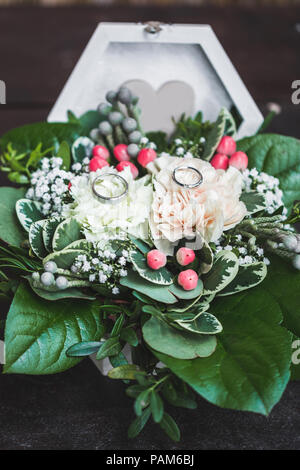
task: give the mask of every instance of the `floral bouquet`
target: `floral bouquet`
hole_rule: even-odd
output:
[[[106,93],[107,102],[78,118],[69,111],[67,123],[39,123],[12,130],[1,137],[1,169],[17,187],[0,187],[0,249],[1,301],[7,312],[4,333],[6,357],[3,373],[50,374],[61,372],[76,365],[84,356],[93,355],[94,360],[109,363],[109,378],[123,380],[127,387],[126,393],[134,399],[135,419],[129,428],[129,437],[137,436],[151,417],[175,441],[179,440],[180,432],[174,420],[165,410],[165,404],[192,409],[196,407],[195,393],[221,407],[257,412],[266,415],[279,400],[291,376],[296,378],[299,372],[292,363],[293,345],[300,334],[300,238],[294,227],[300,216],[300,142],[293,138],[264,133],[266,122],[254,136],[235,141],[238,122],[228,110],[222,108],[215,123],[204,121],[201,111],[194,118],[182,116],[171,137],[161,132],[143,133],[139,121],[138,99],[125,87]]]

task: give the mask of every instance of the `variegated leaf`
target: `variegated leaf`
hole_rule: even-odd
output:
[[[85,239],[80,239],[82,240],[77,240],[69,244],[65,249],[70,249],[83,250],[87,252],[91,251],[92,247],[93,249],[93,244],[87,240]]]
[[[57,227],[64,219],[59,217],[55,217],[55,218],[46,219],[43,232],[43,239],[45,247],[48,252],[52,252],[52,241],[55,231]]]
[[[267,266],[262,262],[257,262],[257,263],[242,265],[239,268],[238,273],[231,283],[223,290],[217,295],[224,296],[234,294],[239,292],[253,287],[257,285],[265,279],[267,272]]]
[[[133,249],[130,253],[130,258],[133,264],[140,276],[149,281],[155,284],[166,285],[171,285],[173,282],[173,275],[164,267],[157,270],[151,269],[147,264],[146,257],[140,252]]]
[[[177,298],[171,293],[168,286],[160,285],[152,283],[141,277],[138,273],[133,271],[129,271],[126,277],[121,278],[120,283],[123,286],[139,292],[159,302],[166,304],[172,304],[177,302]]]
[[[224,109],[225,121],[225,128],[224,133],[225,135],[235,137],[236,133],[236,123],[232,115],[228,110],[227,108],[222,108]]]
[[[55,286],[46,290],[42,284],[37,282],[33,281],[31,276],[26,276],[26,280],[27,279],[33,291],[40,297],[46,300],[54,301],[63,299],[67,299],[74,298],[88,300],[95,300],[95,297],[84,293],[80,290],[76,288],[72,287],[63,290],[55,289]]]
[[[226,112],[225,108],[222,108],[218,117],[211,130],[208,135],[205,146],[204,152],[202,158],[204,160],[210,161],[220,141],[223,136],[225,131],[226,117]]]
[[[214,262],[213,266],[209,273],[203,276],[202,278],[204,285],[204,294],[219,292],[222,290],[234,279],[238,272],[239,267],[238,258],[232,251],[222,250],[215,255]]]
[[[81,226],[79,222],[74,218],[69,218],[60,223],[57,227],[54,233],[52,244],[53,251],[58,251],[62,250],[75,241],[79,240],[83,238],[81,231]]]
[[[61,251],[52,253],[47,256],[43,261],[44,265],[47,261],[54,261],[57,265],[59,268],[64,269],[71,269],[70,268],[74,262],[77,257],[77,256],[86,254],[86,252],[82,250],[70,249],[66,249]]]
[[[16,203],[16,213],[19,220],[24,229],[28,232],[32,223],[43,219],[44,217],[41,211],[41,206],[38,202],[23,198],[24,199],[19,199]]]
[[[220,333],[222,330],[222,325],[215,316],[207,312],[203,312],[195,317],[192,321],[186,320],[176,320],[176,324],[185,330],[187,330],[193,333],[202,334],[206,334],[208,335]]]
[[[248,214],[250,215],[265,209],[266,207],[266,203],[264,195],[255,191],[250,191],[252,192],[243,192],[240,197],[240,200],[245,204]]]
[[[42,259],[46,256],[47,252],[43,241],[43,231],[45,223],[45,220],[41,220],[35,222],[31,224],[29,232],[29,241],[31,248],[35,255],[41,259]]]
[[[75,140],[75,141],[72,146],[72,151],[73,161],[76,162],[83,163],[81,162],[85,159],[83,158],[91,157],[93,148],[95,144],[92,140],[87,137],[80,137]]]

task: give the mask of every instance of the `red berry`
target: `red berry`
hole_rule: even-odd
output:
[[[234,167],[238,169],[239,170],[244,170],[247,168],[248,164],[248,159],[247,155],[243,152],[241,151],[237,151],[239,152],[236,152],[231,156],[229,161],[229,165]]]
[[[94,157],[99,157],[105,160],[107,160],[109,157],[109,152],[107,148],[103,146],[99,145],[95,145],[97,146],[94,146],[92,153]]]
[[[70,181],[68,184],[68,188],[69,192],[72,186],[72,184]]]
[[[156,159],[157,155],[157,154],[154,149],[148,148],[143,148],[145,149],[141,149],[138,155],[138,159],[137,157],[138,162],[142,167],[146,167],[149,163]]]
[[[212,166],[216,169],[221,169],[226,170],[228,167],[229,162],[229,158],[226,155],[222,154],[216,154],[212,159],[210,162]]]
[[[228,136],[223,136],[217,148],[217,152],[229,156],[233,154],[236,150],[236,143],[232,137]]]
[[[137,168],[132,162],[126,161],[121,161],[116,167],[117,171],[121,172],[122,171],[127,167],[129,166],[133,177],[134,179],[138,176],[139,172]]]
[[[180,265],[185,266],[193,262],[195,258],[195,252],[191,249],[184,247],[182,247],[177,251],[176,256],[177,261]]]
[[[123,144],[119,144],[115,146],[113,152],[115,157],[119,162],[124,161],[129,161],[130,159],[130,157],[127,151],[127,145]]]
[[[94,172],[98,170],[99,169],[101,169],[106,166],[109,166],[108,162],[102,158],[97,157],[93,157],[90,161],[89,166],[90,171]]]
[[[178,280],[178,284],[185,290],[191,290],[195,289],[198,283],[199,278],[197,274],[194,270],[190,269],[183,271],[179,273]]]
[[[162,252],[156,249],[154,249],[147,253],[147,263],[150,268],[156,270],[166,265],[167,261],[166,255]]]

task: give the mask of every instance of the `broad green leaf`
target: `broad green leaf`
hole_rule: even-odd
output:
[[[82,163],[82,161],[86,158],[90,158],[92,155],[92,151],[95,144],[94,143],[90,138],[86,137],[78,137],[80,138],[76,139],[72,146],[72,153],[73,161],[76,162]]]
[[[264,195],[255,191],[250,191],[252,192],[242,192],[240,199],[245,205],[248,213],[250,215],[265,209],[266,207],[266,203]]]
[[[132,364],[125,364],[127,365],[122,365],[118,367],[111,369],[108,373],[108,377],[112,379],[134,380],[135,380],[135,375],[138,369],[136,365]]]
[[[19,246],[27,237],[26,233],[23,230],[19,223],[18,219],[16,215],[15,207],[18,200],[24,196],[24,189],[19,189],[7,187],[0,187],[0,239],[7,243],[12,245]]]
[[[170,292],[175,295],[178,299],[185,300],[190,300],[196,298],[197,298],[202,294],[203,290],[203,283],[201,279],[199,279],[197,285],[194,289],[190,290],[185,290],[180,286],[177,284],[172,284],[169,288]]]
[[[95,353],[98,351],[102,344],[102,342],[98,341],[84,341],[79,343],[78,343],[71,346],[66,352],[67,356],[70,357],[82,357],[90,355]]]
[[[41,205],[37,202],[27,199],[19,199],[16,203],[15,208],[17,216],[20,222],[24,229],[28,232],[32,223],[40,220],[44,218],[44,217],[41,211]]]
[[[45,220],[45,223],[43,233],[43,239],[45,247],[48,252],[52,252],[52,241],[55,231],[57,227],[64,219],[61,217],[53,217],[55,218],[50,218]]]
[[[81,230],[81,226],[79,222],[74,218],[69,218],[60,223],[57,227],[54,234],[52,242],[52,247],[54,251],[58,251],[62,250],[67,247],[73,242],[77,241],[83,237]]]
[[[153,349],[160,352],[179,359],[192,359],[198,357],[206,357],[212,354],[216,347],[216,340],[215,336],[207,335],[200,335],[182,331],[170,326],[164,321],[163,321],[153,316],[144,324],[142,331],[145,342]]]
[[[126,327],[128,328],[124,328],[121,332],[121,336],[120,334],[121,339],[129,344],[134,347],[138,345],[138,339],[137,335],[135,331],[132,327]]]
[[[128,237],[136,247],[140,251],[144,254],[147,254],[149,250],[149,245],[147,244],[143,241],[132,236],[133,235],[128,234]]]
[[[163,402],[159,394],[154,390],[151,392],[150,401],[150,405],[153,418],[154,422],[158,423],[162,420],[164,413],[164,407]]]
[[[290,374],[289,370],[291,358],[291,334],[279,325],[282,319],[281,311],[277,302],[273,300],[266,290],[260,286],[246,293],[242,292],[236,295],[217,299],[211,304],[211,311],[223,325],[223,332],[218,335],[218,343],[215,353],[210,357],[185,361],[172,358],[166,355],[154,352],[156,356],[180,378],[207,400],[219,406],[234,409],[252,411],[264,414],[268,414],[280,398],[288,382]]]
[[[207,137],[204,151],[202,159],[209,161],[212,157],[220,141],[224,134],[225,130],[226,118],[227,110],[224,108],[222,108],[218,117]]]
[[[280,187],[283,192],[283,200],[286,207],[290,208],[295,200],[300,200],[300,141],[295,138],[272,134],[260,134],[255,136],[242,139],[238,143],[238,150],[244,151],[248,155],[249,161],[249,168],[256,168],[259,172],[263,171],[278,178],[280,182]]]
[[[300,337],[300,272],[296,270],[286,261],[275,256],[269,256],[271,263],[268,267],[268,273],[262,284],[262,286],[276,301],[280,307],[283,315],[284,321],[283,323],[295,336]]]
[[[29,238],[30,246],[35,255],[39,258],[42,259],[47,255],[47,251],[44,244],[43,239],[43,233],[45,222],[45,220],[41,220],[39,221],[33,222],[30,227],[29,234]]]
[[[70,269],[76,258],[80,255],[84,255],[85,251],[81,250],[71,249],[66,249],[61,251],[49,254],[43,261],[44,265],[47,261],[54,261],[60,269]]]
[[[176,423],[172,417],[166,413],[164,413],[163,417],[159,424],[160,424],[161,427],[165,432],[173,441],[178,442],[180,441],[180,431]]]
[[[46,300],[51,301],[56,301],[62,299],[70,299],[72,298],[88,300],[95,300],[95,297],[90,294],[87,294],[77,288],[71,287],[66,289],[60,290],[58,289],[54,291],[55,287],[51,290],[45,290],[42,285],[38,286],[36,282],[33,281],[31,276],[26,276],[26,277],[33,291],[40,297]]]
[[[63,162],[62,164],[62,168],[66,170],[69,170],[71,165],[71,157],[70,148],[69,144],[65,141],[63,141],[60,145],[58,150],[57,153],[57,157],[59,157],[61,158]]]
[[[239,266],[238,274],[236,276],[217,296],[225,296],[234,294],[239,292],[253,287],[259,284],[263,281],[267,274],[267,266],[262,262],[255,262],[257,263],[248,264]]]
[[[124,354],[121,351],[120,353],[114,356],[110,356],[109,359],[109,360],[111,364],[114,368],[125,365],[129,364],[128,363],[128,361]]]
[[[142,253],[138,251],[132,250],[130,253],[130,259],[140,276],[149,281],[155,284],[168,285],[172,284],[173,280],[173,275],[164,267],[157,270],[152,269],[148,266],[146,258]]]
[[[142,412],[141,416],[139,416],[133,421],[128,430],[128,436],[129,438],[133,438],[137,436],[142,430],[146,424],[149,419],[151,412],[150,408],[148,407]]]
[[[202,274],[209,272],[213,264],[213,254],[211,249],[207,241],[203,239],[203,246],[199,251],[198,249],[196,253],[197,255],[198,260],[199,258],[200,264],[199,273]]]
[[[191,321],[183,320],[177,320],[174,322],[182,328],[192,333],[203,334],[216,334],[222,332],[222,325],[215,316],[207,312],[204,312],[197,315],[195,319]]]
[[[237,274],[239,268],[238,259],[234,253],[226,250],[222,250],[216,254],[214,259],[214,263],[210,271],[205,275],[202,278],[204,286],[204,293],[207,294],[219,292],[227,286],[234,278]]]
[[[134,405],[134,409],[137,416],[141,416],[143,409],[149,404],[150,396],[150,391],[148,388],[140,393],[135,401]]]
[[[130,271],[126,277],[121,278],[120,283],[123,286],[139,292],[159,302],[167,304],[171,304],[177,302],[176,297],[169,291],[167,286],[156,285],[144,279],[136,272]]]
[[[69,300],[65,301],[61,300],[54,304],[37,297],[25,284],[21,284],[18,288],[8,314],[5,332],[6,354],[6,363],[4,367],[4,373],[15,373],[39,375],[61,372],[77,364],[80,360],[67,357],[66,352],[72,345],[84,341],[97,341],[101,339],[104,329],[99,312],[98,303],[89,301],[81,302]]]

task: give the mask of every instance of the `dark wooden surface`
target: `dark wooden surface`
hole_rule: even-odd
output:
[[[8,105],[0,105],[0,134],[15,126],[44,119],[99,21],[142,21],[157,19],[167,22],[208,23],[212,25],[241,76],[263,112],[270,101],[280,103],[283,113],[273,122],[271,130],[300,138],[300,106],[291,104],[291,82],[300,78],[300,36],[295,26],[300,20],[300,8],[265,9],[171,8],[77,8],[45,9],[20,7],[12,9],[0,8],[0,78],[6,82]],[[126,437],[127,425],[133,417],[131,401],[125,397],[123,385],[103,378],[88,359],[67,373],[46,377],[0,376],[0,449],[250,449],[299,449],[300,418],[299,413],[299,383],[290,383],[281,401],[267,418],[254,414],[218,409],[200,398],[198,411],[175,410],[174,414],[182,430],[183,438],[181,444],[171,444],[154,424],[147,428],[136,441],[128,441]]]

